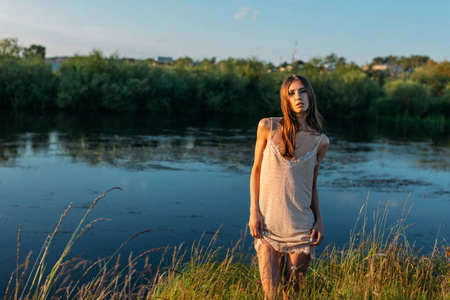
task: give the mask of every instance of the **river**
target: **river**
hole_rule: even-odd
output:
[[[238,116],[165,116],[123,113],[108,114],[92,113],[47,113],[13,112],[0,114],[0,230],[2,245],[0,249],[0,291],[4,290],[16,263],[17,234],[21,223],[20,261],[33,249],[31,260],[36,257],[47,235],[52,232],[65,209],[73,202],[73,206],[59,229],[52,251],[54,256],[61,251],[81,218],[96,197],[113,187],[120,187],[123,191],[113,190],[95,206],[87,222],[102,217],[112,220],[100,221],[76,243],[71,256],[85,251],[84,257],[92,260],[112,254],[121,244],[136,233],[148,229],[154,230],[131,240],[122,251],[136,253],[163,246],[189,245],[201,239],[207,243],[218,232],[216,245],[233,246],[246,231],[249,208],[249,177],[251,169],[258,117]],[[437,238],[439,245],[450,238],[448,226],[450,210],[450,127],[423,124],[386,122],[357,122],[331,121],[326,124],[330,147],[321,167],[318,184],[322,212],[325,223],[326,237],[319,251],[329,244],[343,245],[347,242],[362,206],[367,202],[368,225],[372,223],[372,216],[379,205],[383,209],[388,204],[387,226],[395,225],[404,215],[404,206],[408,210],[412,206],[406,223],[411,225],[406,232],[408,240],[423,251],[431,251]],[[251,239],[248,235],[241,247],[242,251],[253,253]]]

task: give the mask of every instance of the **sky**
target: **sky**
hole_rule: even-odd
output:
[[[73,1],[59,0],[0,0],[0,39],[17,37],[20,46],[29,47],[32,43],[46,47],[47,57],[58,56],[87,55],[94,49],[99,49],[107,56],[116,53],[122,57],[143,59],[164,56],[175,58],[188,56],[196,60],[215,58],[219,60],[232,58],[254,58],[277,65],[285,61],[292,62],[293,58],[307,61],[314,57],[324,57],[332,53],[361,65],[371,62],[374,57],[393,55],[397,56],[426,55],[437,61],[450,60],[450,0],[303,0],[150,0],[77,0]]]

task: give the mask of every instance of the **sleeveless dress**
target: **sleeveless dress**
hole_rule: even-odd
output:
[[[317,163],[317,149],[324,134],[318,135],[318,141],[314,148],[296,160],[286,159],[281,155],[281,151],[273,139],[273,121],[271,117],[271,133],[264,151],[261,169],[260,182],[259,205],[260,211],[264,220],[264,229],[261,239],[255,239],[255,248],[257,252],[265,239],[276,251],[284,253],[299,253],[310,254],[314,258],[315,246],[310,244],[310,236],[315,220],[314,214],[310,207],[311,203],[314,172]]]

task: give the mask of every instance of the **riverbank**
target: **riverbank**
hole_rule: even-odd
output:
[[[172,248],[165,247],[147,250],[128,258],[128,263],[120,265],[120,253],[125,244],[148,231],[138,233],[125,242],[111,255],[92,263],[81,259],[82,254],[70,254],[76,241],[93,228],[96,222],[106,220],[102,217],[86,223],[90,213],[100,200],[106,196],[107,192],[95,199],[78,225],[56,262],[47,261],[47,257],[59,228],[72,206],[64,212],[53,233],[49,236],[37,258],[28,256],[24,259],[20,257],[20,228],[17,252],[17,269],[12,273],[4,299],[51,299],[58,297],[73,299],[121,299],[125,298],[140,299],[191,299],[195,298],[214,299],[263,299],[263,293],[255,256],[243,253],[242,247],[245,236],[232,247],[225,249],[214,245],[217,233],[207,245],[198,242],[189,247],[182,245]],[[312,261],[302,293],[305,298],[312,299],[446,299],[450,297],[450,249],[444,237],[437,236],[434,249],[431,253],[423,253],[408,243],[405,230],[409,227],[406,222],[410,209],[407,200],[401,218],[392,225],[387,225],[388,205],[372,212],[367,210],[367,202],[362,206],[348,242],[342,246],[328,245],[319,257]],[[148,257],[162,252],[162,258],[158,266],[150,265]]]
[[[276,68],[256,59],[229,59],[218,62],[205,61],[196,65],[183,63],[183,59],[172,65],[155,65],[146,61],[126,61],[117,56],[105,57],[100,50],[96,50],[86,56],[76,55],[66,60],[58,71],[53,71],[50,63],[41,58],[29,58],[0,56],[0,107],[6,111],[28,109],[37,111],[50,110],[78,111],[84,113],[88,111],[104,112],[108,111],[125,112],[189,113],[228,115],[272,115],[280,113],[279,90],[282,82],[287,76],[297,73],[309,78],[317,97],[319,110],[325,119],[336,118],[350,120],[372,120],[379,117],[403,121],[422,120],[438,124],[448,124],[450,117],[450,65],[448,61],[428,63],[401,73],[377,72],[363,69],[354,64],[342,64],[330,70],[324,69],[311,63],[296,64],[287,68]]]

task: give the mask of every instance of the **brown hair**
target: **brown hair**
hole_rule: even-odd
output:
[[[295,144],[295,136],[297,132],[303,130],[297,120],[295,113],[292,109],[289,100],[289,86],[295,81],[302,83],[307,92],[309,100],[309,106],[306,112],[306,122],[313,130],[319,133],[323,133],[322,117],[317,108],[316,96],[310,83],[305,77],[298,75],[291,75],[283,81],[280,91],[281,107],[283,113],[283,117],[280,122],[281,126],[281,141],[284,146],[282,153],[282,156],[289,159],[294,158]]]

